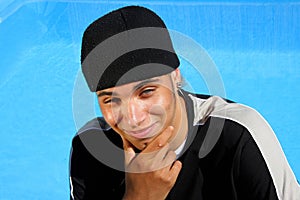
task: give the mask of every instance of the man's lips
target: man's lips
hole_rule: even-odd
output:
[[[156,123],[154,123],[148,127],[141,129],[133,131],[125,130],[124,131],[131,136],[135,137],[136,138],[142,139],[143,138],[151,137],[154,134],[149,135],[155,127],[156,125]]]

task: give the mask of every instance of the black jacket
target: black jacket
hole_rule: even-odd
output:
[[[246,127],[237,122],[232,119],[211,114],[208,114],[204,121],[195,124],[194,109],[198,109],[188,93],[184,92],[184,96],[187,108],[189,125],[189,131],[187,141],[184,148],[183,153],[179,158],[182,163],[182,169],[173,188],[166,199],[179,200],[217,200],[222,199],[231,200],[270,200],[283,199],[283,197],[275,186],[276,178],[271,176],[271,170],[266,161],[266,155],[264,158],[262,148],[258,146],[253,136]],[[122,142],[119,136],[113,130],[108,127],[103,118],[96,118],[85,125],[74,138],[72,142],[72,149],[70,159],[70,175],[71,199],[122,199],[125,188],[124,172],[122,171],[122,167],[111,167],[108,163],[114,162],[116,166],[123,166],[123,157],[122,153],[110,153],[109,148],[104,141],[106,137],[122,152]],[[299,185],[297,185],[295,191],[286,191],[291,193],[288,196],[295,200],[300,198],[296,198],[299,193]],[[209,96],[196,95],[204,103]],[[290,189],[281,188],[282,191]],[[227,105],[233,102],[226,102]]]

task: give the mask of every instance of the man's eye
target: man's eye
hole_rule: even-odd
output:
[[[108,99],[104,100],[104,104],[113,103],[119,103],[120,101],[120,99],[118,98],[110,98],[112,99]]]
[[[153,93],[155,89],[146,89],[142,91],[140,95],[142,97],[147,97],[153,94]]]

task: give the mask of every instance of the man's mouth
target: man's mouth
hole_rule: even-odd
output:
[[[151,137],[153,136],[153,132],[152,130],[156,127],[157,123],[153,123],[153,124],[145,128],[141,128],[143,129],[128,131],[130,130],[125,130],[124,129],[125,133],[129,134],[129,135],[134,137],[140,139]]]

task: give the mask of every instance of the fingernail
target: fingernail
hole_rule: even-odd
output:
[[[173,132],[174,128],[175,127],[171,126],[169,128],[169,136],[171,136]]]

